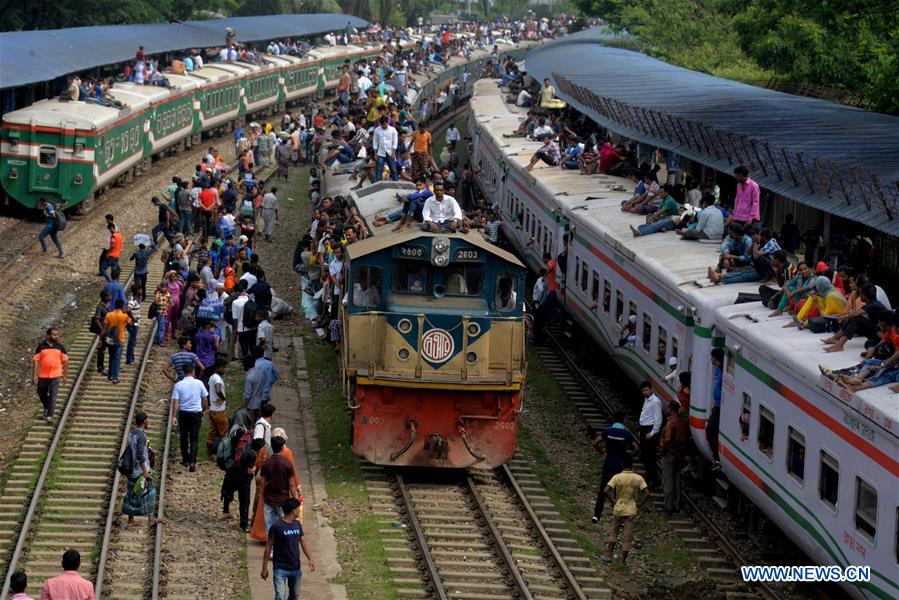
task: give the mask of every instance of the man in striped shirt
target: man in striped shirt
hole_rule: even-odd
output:
[[[60,333],[58,329],[52,327],[47,329],[45,341],[38,345],[33,358],[33,374],[32,379],[37,388],[39,398],[43,406],[43,417],[49,424],[54,416],[56,400],[61,380],[64,382],[67,378],[68,362],[69,358],[64,347],[60,342]]]
[[[192,365],[197,374],[198,378],[202,379],[204,367],[200,359],[192,350],[192,340],[185,336],[178,339],[179,351],[171,356],[168,363],[164,368],[164,374],[173,382],[181,381],[185,375],[184,367],[187,365]]]

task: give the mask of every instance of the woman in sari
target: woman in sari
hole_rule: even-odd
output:
[[[827,277],[818,276],[815,281],[815,288],[814,293],[805,303],[792,322],[784,327],[798,326],[803,328],[807,327],[813,308],[817,309],[819,315],[823,317],[839,315],[845,308],[847,304],[846,298],[838,291]]]

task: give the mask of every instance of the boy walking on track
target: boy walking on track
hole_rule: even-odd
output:
[[[273,566],[273,580],[276,600],[295,600],[300,597],[301,577],[300,547],[307,558],[310,571],[315,571],[315,563],[311,555],[304,535],[302,526],[298,520],[300,501],[295,498],[290,498],[281,504],[284,516],[273,523],[269,529],[266,545],[263,554],[263,561],[261,571],[261,579],[266,580],[269,574],[268,563],[271,555]]]
[[[630,550],[633,544],[635,521],[638,510],[650,497],[650,491],[643,477],[633,472],[633,458],[627,453],[622,459],[622,472],[612,477],[605,489],[606,496],[610,503],[614,503],[612,527],[606,555],[599,557],[605,563],[611,562],[620,531],[623,530],[622,551],[622,564],[625,565]]]

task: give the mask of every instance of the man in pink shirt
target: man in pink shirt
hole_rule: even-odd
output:
[[[739,166],[733,171],[737,181],[734,209],[732,216],[732,221],[742,222],[747,224],[756,221],[760,221],[760,189],[758,184],[748,176],[748,169],[744,166]]]
[[[94,587],[92,583],[79,575],[77,571],[81,563],[80,553],[74,549],[69,549],[63,555],[62,561],[63,573],[46,581],[42,590],[40,600],[95,600]]]

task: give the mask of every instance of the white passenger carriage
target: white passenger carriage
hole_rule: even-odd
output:
[[[563,304],[574,318],[633,380],[651,379],[661,398],[675,398],[677,381],[665,382],[669,359],[676,356],[679,369],[693,372],[690,423],[695,444],[706,457],[712,456],[704,431],[712,409],[710,350],[722,346],[726,357],[718,445],[725,476],[813,559],[824,565],[871,565],[871,582],[845,586],[857,598],[899,598],[899,530],[896,525],[899,502],[899,396],[882,387],[852,395],[832,389],[817,369],[819,363],[832,368],[846,367],[856,360],[864,342],[855,339],[842,353],[824,354],[819,334],[783,328],[787,317],[771,318],[759,303],[733,305],[740,292],[757,293],[758,284],[708,285],[706,270],[717,263],[719,244],[682,241],[672,232],[633,238],[629,227],[643,223],[643,217],[621,212],[620,203],[632,195],[632,182],[604,175],[585,175],[540,163],[529,173],[525,168],[540,143],[508,136],[519,124],[526,110],[505,103],[495,82],[486,80],[476,83],[469,129],[475,137],[474,162],[484,193],[501,206],[505,234],[533,269],[542,266],[542,252],[568,253]],[[629,315],[636,316],[636,344],[619,343],[621,330]],[[739,425],[744,409],[750,413],[748,433]]]

